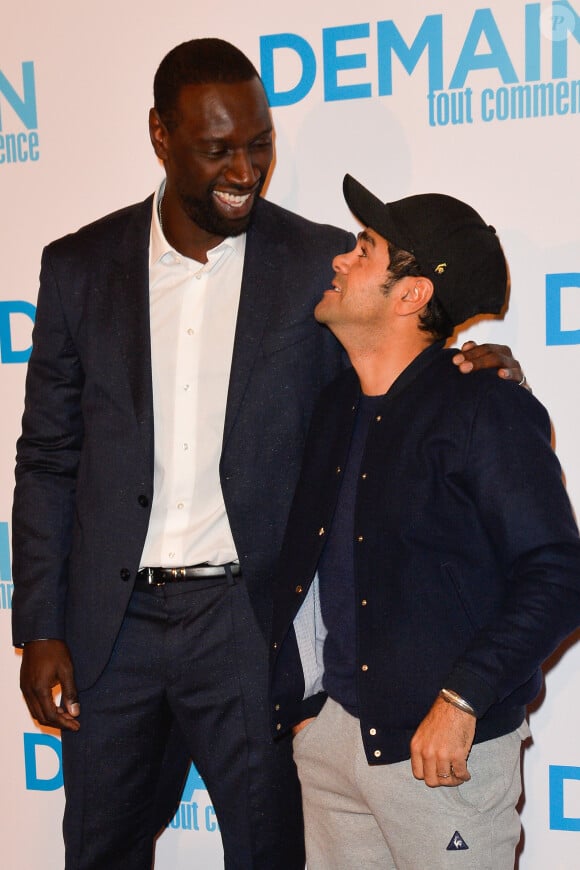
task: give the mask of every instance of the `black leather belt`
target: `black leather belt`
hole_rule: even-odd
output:
[[[213,565],[205,563],[199,565],[173,568],[153,567],[142,568],[137,574],[135,586],[142,587],[160,586],[190,580],[202,580],[223,577],[240,576],[241,570],[239,563],[229,563],[222,565]]]

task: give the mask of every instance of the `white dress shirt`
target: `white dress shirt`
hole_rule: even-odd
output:
[[[152,370],[154,421],[154,490],[151,514],[140,567],[178,567],[205,563],[220,564],[236,560],[237,556],[220,486],[219,469],[228,388],[245,250],[245,235],[227,239],[208,252],[208,262],[203,264],[180,254],[166,242],[159,220],[158,204],[164,190],[164,182],[154,196],[150,241],[149,268]]]

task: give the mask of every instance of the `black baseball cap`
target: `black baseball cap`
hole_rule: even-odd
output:
[[[472,207],[453,197],[436,193],[415,195],[385,204],[347,173],[343,182],[344,197],[353,214],[364,224],[396,246],[414,255],[425,275],[432,280],[436,297],[455,326],[478,314],[499,314],[506,301],[508,279],[506,261],[494,228],[486,223]]]

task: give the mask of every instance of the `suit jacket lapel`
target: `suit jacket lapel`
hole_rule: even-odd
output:
[[[271,306],[272,290],[280,279],[280,264],[279,245],[272,239],[272,226],[266,227],[267,219],[263,213],[261,200],[257,205],[255,214],[247,236],[240,297],[228,393],[224,431],[224,448],[230,435],[241,404],[244,397],[268,321],[268,317]],[[268,239],[267,246],[264,242],[264,237]]]
[[[145,440],[145,446],[152,457],[153,433],[153,409],[151,364],[149,293],[149,265],[148,260],[152,197],[135,208],[112,262],[109,282],[111,307],[134,406],[136,418]]]

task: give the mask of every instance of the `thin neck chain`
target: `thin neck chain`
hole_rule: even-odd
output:
[[[165,237],[163,222],[162,213],[162,205],[164,197],[163,195],[159,200],[157,209],[159,222],[162,233]]]

